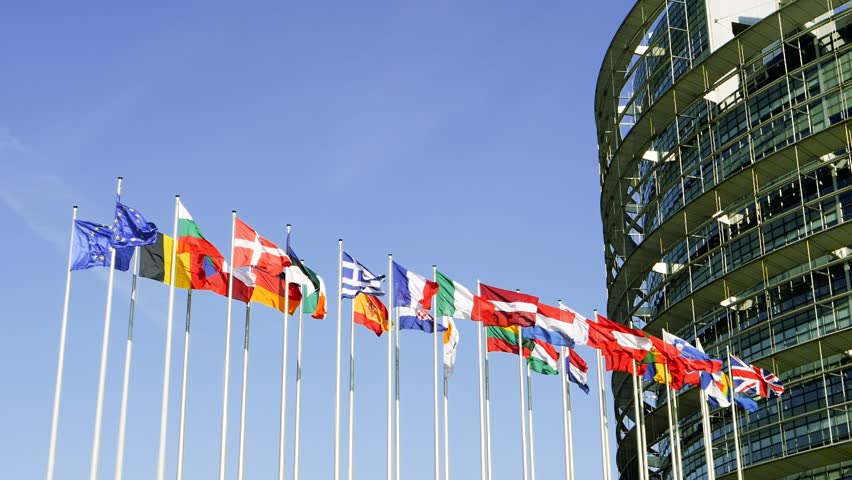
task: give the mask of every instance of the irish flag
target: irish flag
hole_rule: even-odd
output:
[[[325,285],[323,279],[312,270],[307,267],[304,267],[317,278],[319,285],[318,289],[314,287],[311,283],[303,287],[304,296],[303,303],[304,312],[311,314],[312,318],[319,319],[324,319],[327,313],[326,306],[327,299]]]

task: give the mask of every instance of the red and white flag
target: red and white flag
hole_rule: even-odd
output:
[[[285,252],[272,242],[262,237],[253,229],[239,219],[236,219],[234,247],[234,268],[254,267],[274,275],[282,273],[285,268],[291,265],[290,259]]]
[[[480,284],[481,299],[487,302],[486,308],[477,308],[476,298],[471,320],[482,321],[485,325],[506,327],[516,325],[527,327],[535,325],[539,299],[535,296],[489,286],[484,284]]]

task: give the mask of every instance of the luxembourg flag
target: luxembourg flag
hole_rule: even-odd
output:
[[[434,318],[427,312],[431,307],[432,298],[438,291],[439,287],[438,283],[427,279],[408,270],[397,263],[393,261],[393,301],[399,324],[399,329],[408,329],[419,330],[429,333],[433,332]],[[446,327],[439,325],[438,330],[443,331]]]
[[[569,355],[566,361],[566,365],[568,368],[567,374],[570,381],[576,384],[587,394],[589,394],[589,387],[587,384],[587,377],[588,367],[585,361],[576,353],[574,349],[569,349]]]
[[[572,347],[576,344],[584,344],[588,336],[588,330],[583,328],[585,326],[573,311],[538,303],[537,306],[536,321],[534,326],[522,328],[524,337],[543,341],[555,346]]]

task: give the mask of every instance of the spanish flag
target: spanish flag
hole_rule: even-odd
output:
[[[361,293],[353,299],[354,318],[354,322],[362,325],[374,332],[377,336],[381,336],[383,332],[389,331],[390,329],[388,314],[388,310],[378,297]]]

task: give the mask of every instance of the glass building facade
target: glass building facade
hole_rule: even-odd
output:
[[[639,0],[624,19],[606,54],[598,77],[595,101],[608,298],[608,318],[660,335],[663,329],[690,341],[700,341],[707,353],[724,359],[727,346],[740,358],[774,372],[784,381],[786,392],[777,400],[760,400],[757,413],[737,412],[745,479],[852,479],[852,235],[852,10],[850,2],[827,0]],[[635,418],[632,382],[628,375],[615,373],[612,378],[618,448],[616,462],[622,479],[638,478],[637,423],[644,425],[644,451],[652,478],[674,479],[665,389],[659,384],[645,384],[641,422]],[[685,480],[708,478],[698,391],[688,385],[673,397]],[[710,408],[715,478],[736,478],[731,410]]]

